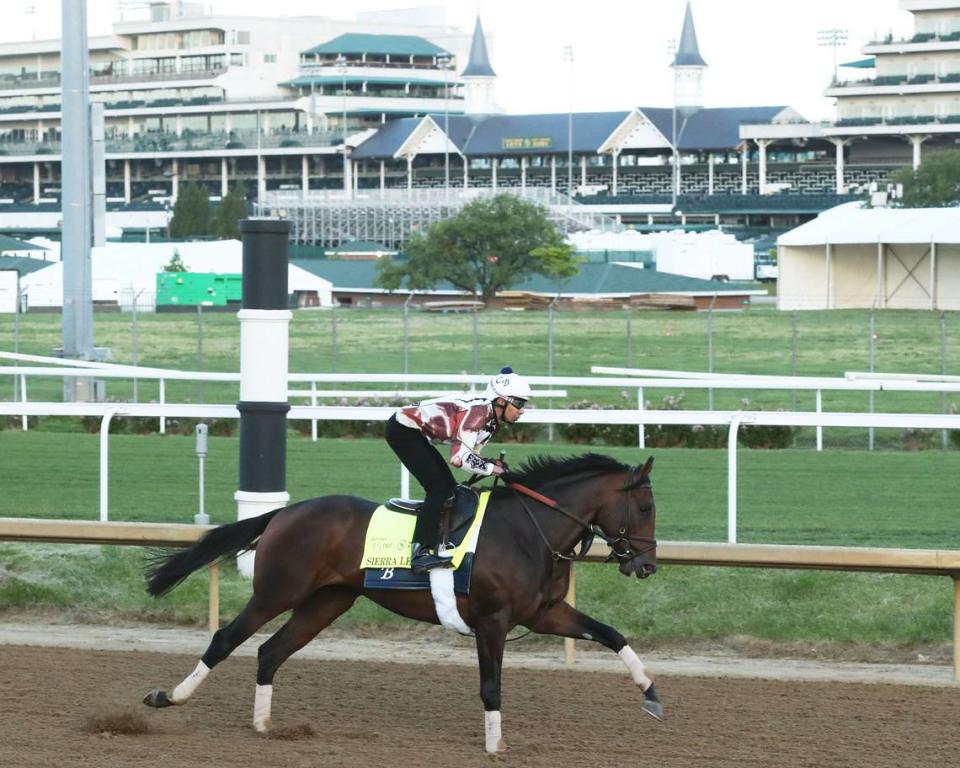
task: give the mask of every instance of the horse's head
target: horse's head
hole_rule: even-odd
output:
[[[656,572],[656,546],[655,531],[656,509],[650,475],[654,459],[650,456],[645,463],[630,470],[625,484],[614,492],[603,495],[603,504],[598,512],[596,524],[604,534],[612,550],[610,558],[618,560],[620,572],[626,576],[635,575],[639,578],[645,578]]]

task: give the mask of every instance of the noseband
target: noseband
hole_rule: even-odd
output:
[[[625,498],[622,520],[616,537],[608,535],[598,524],[588,524],[566,510],[556,501],[518,483],[511,483],[507,486],[516,493],[521,504],[554,559],[571,561],[585,557],[595,537],[600,537],[612,550],[606,561],[627,562],[656,548],[657,542],[655,538],[629,535],[631,494],[635,469],[632,468],[624,488]],[[578,555],[575,548],[566,554],[554,549],[532,512],[521,496],[527,496],[559,512],[582,527],[585,533],[580,542],[580,551]],[[648,477],[643,477],[638,487],[653,487]]]

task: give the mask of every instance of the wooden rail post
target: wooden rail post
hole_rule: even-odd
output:
[[[953,637],[953,660],[954,678],[956,682],[960,683],[960,574],[953,574],[954,598],[954,614]]]
[[[209,565],[209,599],[208,601],[209,609],[208,625],[211,635],[218,631],[219,627],[219,576],[218,563],[216,560]]]
[[[575,580],[575,570],[574,563],[571,562],[570,569],[570,576],[567,594],[564,601],[572,607],[575,606],[576,597]],[[564,638],[564,656],[565,664],[569,666],[573,664],[575,659],[575,640],[572,638]]]

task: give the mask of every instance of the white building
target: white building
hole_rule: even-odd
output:
[[[156,295],[156,276],[177,252],[188,271],[197,273],[242,274],[242,242],[235,240],[207,242],[153,243],[107,243],[104,247],[92,248],[92,299],[97,304],[115,304],[126,310],[131,309],[135,299],[137,311],[154,311]],[[63,299],[63,263],[58,261],[50,266],[24,276],[21,280],[21,290],[27,294],[28,307],[61,307]],[[332,283],[291,264],[288,273],[288,289],[291,294],[308,297],[311,304],[327,307],[332,305]]]

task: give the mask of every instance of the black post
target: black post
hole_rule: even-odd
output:
[[[254,517],[286,504],[290,500],[286,490],[286,415],[290,408],[287,397],[288,377],[288,327],[292,315],[288,308],[288,259],[287,246],[291,226],[288,221],[276,219],[245,219],[238,224],[243,243],[243,274],[242,309],[238,314],[241,324],[241,368],[240,399],[237,405],[240,415],[239,488],[235,497],[238,504],[238,519]],[[252,575],[253,559],[250,553],[238,559],[238,569],[247,575]]]

